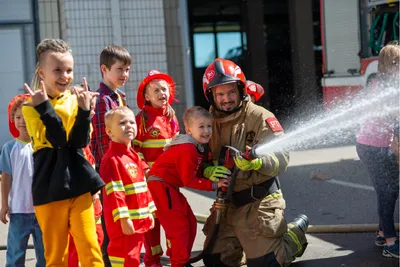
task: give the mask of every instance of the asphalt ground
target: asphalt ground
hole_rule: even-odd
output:
[[[343,146],[339,147],[291,152],[291,162],[286,172],[280,175],[281,186],[286,200],[287,207],[285,211],[285,216],[288,222],[300,213],[305,213],[309,218],[310,224],[322,226],[335,225],[347,226],[357,224],[374,224],[378,222],[376,206],[376,196],[364,167],[357,158],[354,146]],[[291,266],[298,267],[388,267],[399,266],[399,260],[391,258],[386,258],[381,255],[382,249],[374,246],[375,232],[365,232],[357,233],[347,232],[345,233],[311,233],[307,234],[309,245],[302,257],[297,259]],[[205,215],[209,214],[209,210],[215,198],[215,193],[183,189],[182,191],[186,196],[195,213]],[[201,252],[204,240],[204,236],[201,231],[203,224],[198,223],[196,240],[193,249],[193,256]],[[6,246],[7,225],[0,224],[0,246]],[[34,249],[28,249],[26,257],[26,266],[33,267],[35,263]],[[0,250],[0,266],[5,266],[5,250]],[[326,181],[314,180],[312,178],[316,173],[323,178],[330,178]],[[397,205],[395,213],[395,222],[399,223],[399,210]],[[168,258],[162,257],[162,265],[169,265]],[[204,266],[201,261],[194,266]]]

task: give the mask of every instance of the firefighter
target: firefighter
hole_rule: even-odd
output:
[[[278,153],[269,153],[265,156],[251,161],[245,159],[239,155],[235,157],[235,165],[239,170],[233,190],[231,205],[228,204],[221,219],[217,240],[210,254],[204,256],[203,260],[206,266],[240,266],[244,252],[247,259],[247,266],[251,267],[266,266],[287,266],[297,257],[302,255],[307,245],[305,234],[308,226],[308,218],[304,215],[300,215],[292,223],[287,224],[283,215],[285,203],[279,184],[278,173],[286,170],[289,158],[287,151]],[[203,88],[205,96],[211,105],[210,111],[214,118],[213,127],[213,134],[209,143],[210,150],[214,162],[218,159],[222,146],[229,145],[244,151],[249,146],[266,143],[284,135],[283,129],[273,114],[267,110],[251,102],[246,92],[246,80],[241,68],[231,61],[218,58],[209,65],[203,76]],[[215,218],[215,211],[212,207],[211,214],[202,230],[206,236],[205,248],[210,240]]]

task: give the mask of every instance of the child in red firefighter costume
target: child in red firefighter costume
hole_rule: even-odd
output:
[[[227,179],[222,179],[217,182],[202,178],[200,165],[202,164],[204,151],[203,144],[207,144],[212,134],[212,118],[207,110],[197,106],[187,109],[183,118],[185,126],[186,134],[174,137],[171,142],[164,147],[165,152],[159,156],[150,170],[148,181],[148,186],[157,208],[156,214],[170,241],[170,260],[173,267],[183,267],[189,260],[192,247],[195,239],[197,222],[195,217],[184,195],[180,193],[179,188],[184,186],[200,190],[213,191],[222,186],[227,186]]]
[[[134,141],[135,149],[146,162],[151,167],[154,162],[163,152],[164,146],[170,142],[174,136],[179,135],[179,123],[175,116],[175,112],[170,105],[173,101],[175,96],[175,85],[173,79],[168,75],[155,70],[150,70],[146,78],[141,83],[138,88],[137,97],[137,107],[142,110],[137,114],[136,119],[138,126],[138,134]],[[160,225],[159,221],[155,216],[155,227],[145,234],[145,249],[144,262],[146,267],[157,267],[162,266],[160,262],[160,258],[163,252],[160,242]]]
[[[149,167],[141,159],[131,146],[131,142],[136,137],[137,129],[134,113],[128,107],[124,106],[110,110],[106,113],[105,118],[106,133],[111,139],[109,148],[102,160],[100,167],[100,174],[106,185],[103,192],[103,204],[104,216],[108,234],[110,241],[107,250],[110,261],[112,266],[122,266],[137,267],[140,263],[140,251],[143,244],[144,237],[144,233],[154,227],[154,220],[152,214],[155,210],[155,206],[146,184],[145,177],[145,170]]]

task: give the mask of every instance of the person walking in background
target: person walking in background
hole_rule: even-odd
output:
[[[383,247],[382,255],[386,257],[392,257],[399,258],[399,242],[395,228],[394,221],[394,214],[399,192],[399,169],[395,155],[389,151],[393,138],[394,125],[395,121],[388,113],[387,115],[370,118],[364,121],[357,134],[357,153],[361,161],[366,167],[377,195],[377,202],[379,221],[379,227],[375,243],[376,246]],[[389,44],[382,48],[379,54],[378,67],[379,72],[376,82],[366,89],[371,91],[369,93],[373,98],[374,90],[384,90],[389,86],[399,87],[400,46],[396,44]]]

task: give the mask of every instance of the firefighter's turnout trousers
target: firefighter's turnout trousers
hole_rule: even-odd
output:
[[[292,224],[287,224],[284,218],[283,213],[285,206],[285,201],[280,190],[279,190],[261,200],[237,207],[232,204],[228,205],[221,219],[218,237],[211,254],[205,257],[204,260],[206,266],[240,266],[244,252],[246,256],[247,266],[251,267],[284,266],[289,266],[294,259],[302,254],[307,242],[305,235],[302,230]],[[215,213],[213,209],[203,229],[203,231],[206,236],[205,247],[208,244],[215,220]]]

